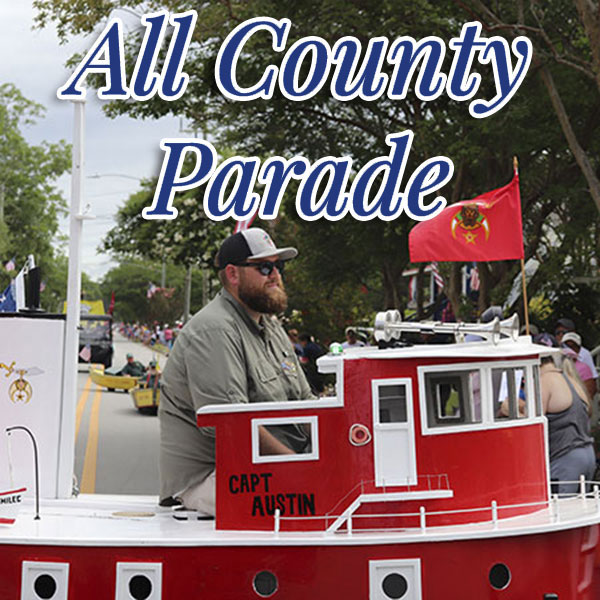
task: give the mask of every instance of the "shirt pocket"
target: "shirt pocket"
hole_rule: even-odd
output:
[[[273,366],[266,364],[258,365],[255,372],[255,389],[250,393],[250,402],[281,401],[285,401],[287,398],[281,379],[281,374],[276,371]]]
[[[257,367],[257,373],[259,381],[263,384],[267,385],[271,384],[279,379],[280,375],[271,365],[263,364]]]

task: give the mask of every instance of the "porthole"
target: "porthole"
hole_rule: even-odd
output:
[[[385,595],[389,598],[396,600],[404,597],[408,589],[408,584],[405,577],[398,573],[390,573],[382,580],[382,589]]]
[[[489,576],[489,581],[491,585],[494,589],[501,590],[505,589],[509,586],[511,579],[511,573],[509,568],[505,564],[501,563],[497,563],[490,569]]]
[[[255,575],[253,582],[254,591],[261,597],[269,597],[277,591],[278,587],[278,582],[276,577],[271,571],[261,571]]]
[[[128,586],[130,594],[134,600],[146,600],[152,594],[152,582],[147,576],[138,574],[130,578]]]
[[[33,587],[35,592],[39,598],[46,600],[52,599],[56,592],[57,588],[57,584],[55,580],[51,575],[47,574],[41,574],[35,579]]]

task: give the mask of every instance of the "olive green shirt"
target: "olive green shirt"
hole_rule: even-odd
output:
[[[225,289],[220,294],[193,317],[180,333],[170,354],[161,379],[160,424],[160,499],[178,495],[189,487],[203,481],[215,468],[215,433],[212,427],[196,427],[196,411],[205,405],[212,404],[283,401],[314,398],[286,333],[275,318],[262,315],[258,323],[251,318],[241,304]],[[250,453],[250,448],[239,448]]]

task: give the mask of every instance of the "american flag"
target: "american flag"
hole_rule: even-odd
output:
[[[470,287],[471,291],[478,291],[480,288],[480,279],[478,269],[476,265],[472,267],[470,274]]]
[[[13,257],[8,261],[4,264],[6,272],[7,271],[11,271],[15,270],[16,266],[15,257]]]
[[[408,293],[409,301],[416,301],[416,287],[417,279],[416,275],[414,275],[410,277],[409,282]]]
[[[438,264],[437,262],[431,262],[431,272],[434,279],[435,284],[438,290],[440,291],[444,289],[444,281],[439,271]]]

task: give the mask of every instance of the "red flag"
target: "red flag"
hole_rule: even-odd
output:
[[[511,259],[524,258],[521,211],[518,175],[516,171],[512,181],[506,186],[483,194],[471,200],[462,201],[448,206],[437,216],[430,220],[418,223],[409,233],[409,249],[411,262],[434,261],[487,261]]]
[[[111,293],[111,298],[109,306],[107,313],[108,315],[112,315],[114,310],[115,300],[115,294],[113,290]]]

